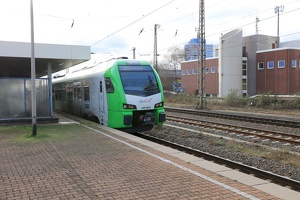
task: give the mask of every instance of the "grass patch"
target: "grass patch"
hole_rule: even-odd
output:
[[[49,137],[49,135],[44,135],[46,134],[37,133],[34,137],[31,132],[31,134],[29,134],[29,133],[22,136],[26,139],[45,139]]]
[[[241,95],[236,91],[231,91],[227,96],[222,98],[212,97],[205,97],[205,107],[208,108],[216,106],[223,106],[229,108],[253,108],[276,109],[300,109],[300,94],[296,94],[294,98],[286,99],[281,99],[275,95],[267,94],[261,94],[255,98],[245,97]],[[199,101],[199,96],[190,94],[168,94],[164,96],[166,105],[174,106],[178,105],[180,107],[192,107],[196,108],[197,104]]]
[[[37,132],[36,136],[32,136],[32,126],[30,125],[16,126],[12,126],[0,127],[0,137],[16,142],[20,143],[25,142],[35,142],[43,140],[55,141],[64,140],[68,138],[72,137],[73,134],[78,134],[79,130],[79,125],[73,124],[66,125],[54,124],[47,124],[43,125],[38,125],[37,128]]]
[[[274,151],[269,153],[266,157],[266,158],[279,161],[282,163],[287,164],[293,165],[299,167],[300,167],[300,158],[299,156],[294,154],[287,150],[282,150],[280,151]]]
[[[234,141],[228,141],[225,146],[231,150],[235,152],[239,152],[244,154],[267,159],[274,160],[281,163],[286,164],[292,165],[298,167],[300,167],[300,156],[290,152],[290,151],[285,149],[281,150],[274,150],[259,146],[255,145],[248,145]]]
[[[218,146],[226,146],[226,140],[221,139],[223,138],[218,139],[220,138],[216,139],[211,143],[211,145]]]

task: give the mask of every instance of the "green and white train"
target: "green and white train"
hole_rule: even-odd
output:
[[[110,61],[98,64],[72,73],[68,73],[62,77],[53,79],[53,108],[77,115],[84,116],[84,115],[95,116],[99,119],[100,124],[110,127],[123,130],[127,132],[135,132],[151,130],[153,126],[163,124],[166,118],[164,110],[164,97],[162,85],[159,76],[153,67],[146,61],[131,60],[124,58],[120,59],[114,59]]]

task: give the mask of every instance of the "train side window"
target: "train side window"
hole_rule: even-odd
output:
[[[107,78],[106,76],[105,80],[106,92],[109,93],[114,93],[114,88],[110,78]]]
[[[65,102],[66,102],[66,92],[65,88],[63,89],[62,90],[62,101]]]
[[[55,89],[55,100],[58,101],[59,97],[59,93],[58,89]]]
[[[100,93],[102,93],[102,81],[100,81]]]
[[[90,101],[90,97],[89,92],[90,94],[89,88],[90,87],[86,86],[84,88],[84,100],[86,101]]]
[[[74,97],[73,95],[75,101],[77,98],[77,92],[75,87],[74,86],[73,91]]]
[[[79,86],[75,89],[77,89],[77,100],[82,100],[82,92],[80,86]]]
[[[62,90],[60,88],[58,91],[58,101],[62,101]]]

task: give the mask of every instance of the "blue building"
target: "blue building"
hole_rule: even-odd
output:
[[[194,60],[198,59],[199,51],[199,43],[197,38],[193,38],[184,46],[185,56],[185,61]],[[213,56],[213,44],[206,44],[205,48],[206,52],[206,58],[214,57]]]

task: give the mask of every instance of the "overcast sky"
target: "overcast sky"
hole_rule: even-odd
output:
[[[182,47],[191,39],[197,36],[196,28],[199,24],[199,0],[88,0],[33,0],[34,16],[34,28],[35,42],[42,43],[84,45],[92,46],[90,51],[102,54],[104,60],[118,55],[132,56],[132,48],[136,47],[136,57],[141,59],[152,60],[154,39],[154,24],[161,25],[157,31],[158,41],[158,54],[164,54],[171,47],[176,45]],[[256,34],[256,17],[259,17],[258,34],[277,35],[277,14],[273,11],[276,6],[284,6],[284,10],[280,14],[280,31],[281,41],[300,39],[300,27],[297,23],[300,15],[300,0],[248,0],[205,0],[205,16],[206,42],[212,44],[218,44],[220,36],[236,28],[242,28],[244,36]],[[0,40],[30,42],[30,0],[0,0]]]

